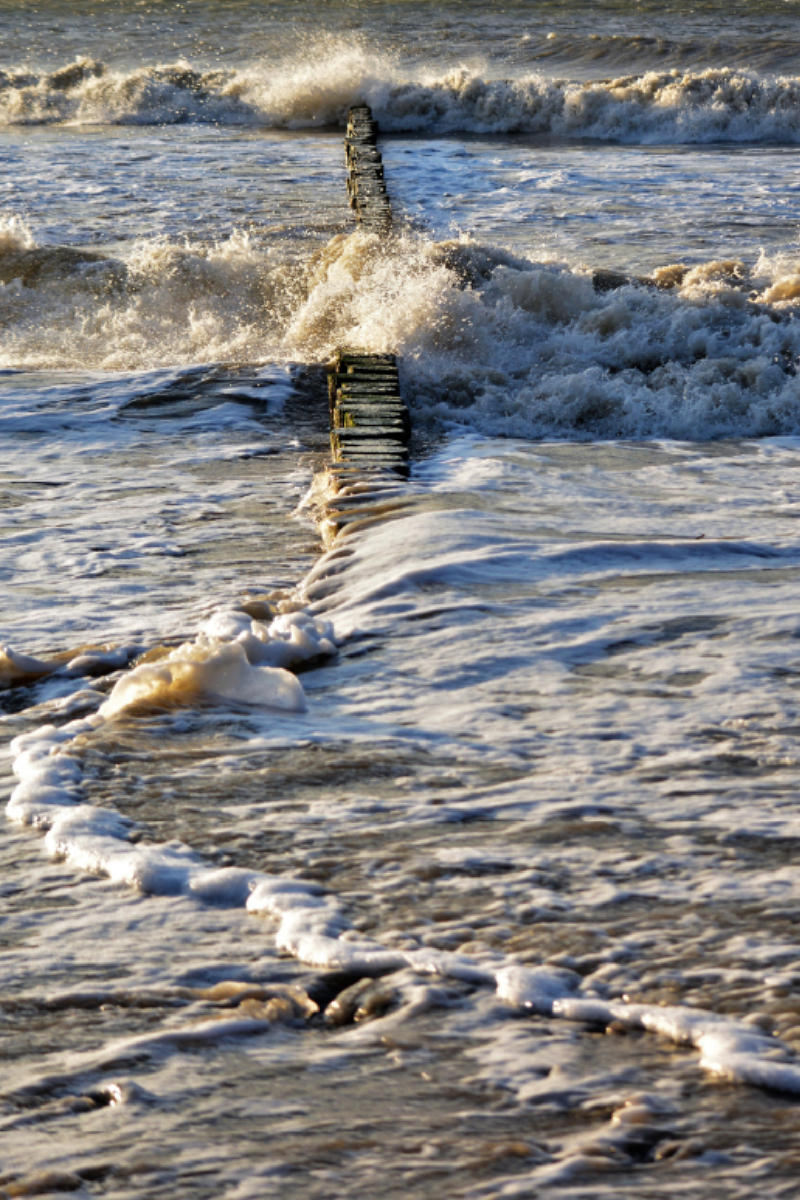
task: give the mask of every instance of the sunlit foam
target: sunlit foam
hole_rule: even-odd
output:
[[[303,711],[305,707],[304,691],[295,676],[280,668],[250,666],[244,647],[237,643],[185,643],[160,662],[137,667],[118,682],[108,699],[99,710],[99,716],[108,719],[123,712],[171,708],[217,698],[293,711]]]
[[[416,422],[470,429],[495,436],[595,438],[666,436],[699,439],[794,432],[800,420],[800,387],[792,366],[800,355],[800,335],[794,321],[776,320],[764,305],[792,303],[791,263],[761,260],[750,268],[735,258],[690,267],[675,263],[656,273],[651,286],[636,282],[599,294],[593,286],[591,271],[583,265],[531,260],[471,241],[435,243],[407,235],[382,246],[375,237],[358,233],[332,240],[309,269],[308,294],[288,326],[285,341],[299,357],[325,358],[341,343],[371,351],[394,351],[400,356],[403,394]]]
[[[277,347],[281,321],[299,286],[298,270],[274,260],[243,231],[211,245],[155,239],[134,242],[123,258],[57,246],[35,246],[29,229],[10,221],[0,231],[0,316],[5,330],[0,366],[19,368],[61,368],[131,370],[179,363],[227,360],[262,361],[266,341]]]
[[[488,79],[462,66],[441,74],[404,75],[388,56],[374,54],[355,40],[320,36],[315,51],[281,61],[258,62],[239,68],[204,70],[186,61],[144,65],[128,71],[109,69],[104,63],[83,57],[52,73],[5,72],[0,89],[0,124],[157,124],[190,122],[291,128],[343,123],[349,104],[366,99],[385,130],[548,134],[632,142],[797,141],[800,136],[800,80],[795,76],[765,78],[752,72],[724,66],[700,70],[655,70],[585,83],[549,78],[537,73],[508,80]]]

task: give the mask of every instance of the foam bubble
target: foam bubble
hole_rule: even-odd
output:
[[[299,681],[287,671],[278,668],[250,666],[244,647],[237,643],[198,642],[187,643],[171,652],[160,662],[137,667],[118,681],[109,697],[100,708],[98,716],[107,720],[125,711],[163,709],[221,699],[297,712],[305,710],[305,697]]]
[[[544,967],[532,968],[509,967],[500,970],[496,976],[497,993],[500,998],[514,1007],[526,1009],[534,1013],[545,1016],[552,1016],[556,1000],[561,1000],[567,997],[573,992],[580,981],[579,977],[567,971]]]
[[[212,641],[234,641],[242,647],[251,665],[265,665],[287,669],[319,658],[336,654],[336,641],[332,624],[327,620],[313,617],[303,610],[280,613],[268,625],[242,611],[217,610],[202,627],[200,635]]]
[[[0,645],[0,687],[10,687],[28,684],[47,676],[57,669],[58,664],[40,659],[17,652],[9,645]]]
[[[86,647],[74,654],[61,652],[49,659],[42,659],[18,652],[12,646],[0,644],[0,688],[30,685],[57,672],[69,676],[87,676],[102,675],[124,667],[138,648],[133,646],[97,647]]]
[[[680,1044],[691,1044],[701,1052],[700,1065],[714,1074],[732,1082],[747,1083],[775,1090],[800,1093],[800,1065],[780,1042],[754,1027],[720,1015],[686,1007],[643,1005],[557,997],[553,1002],[553,1015],[573,1020],[607,1024],[614,1020],[630,1028],[640,1028],[661,1034]]]

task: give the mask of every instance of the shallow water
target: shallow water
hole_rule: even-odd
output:
[[[0,852],[3,1078],[0,1102],[0,1188],[14,1194],[227,1196],[617,1196],[788,1197],[796,1191],[800,1033],[797,982],[798,482],[797,78],[788,6],[578,5],[427,7],[401,0],[358,6],[49,4],[30,12],[0,4],[4,36],[0,83],[0,577],[0,776],[8,813]],[[343,344],[397,354],[414,425],[412,478],[377,493],[381,519],[358,521],[359,501],[331,493],[324,361]],[[376,110],[398,236],[387,246],[354,231],[346,205],[341,119],[358,98]]]

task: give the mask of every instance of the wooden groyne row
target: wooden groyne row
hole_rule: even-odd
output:
[[[345,155],[348,174],[347,186],[351,205],[360,224],[366,229],[382,234],[388,233],[392,225],[391,205],[385,184],[382,158],[377,146],[378,123],[373,119],[371,109],[365,103],[349,108],[345,140]]]
[[[408,473],[410,417],[400,393],[398,367],[394,354],[371,354],[360,350],[339,349],[329,367],[329,387],[331,446],[334,460],[330,470],[340,487],[368,482],[372,490],[384,476],[386,481]],[[384,180],[383,164],[377,145],[378,127],[368,106],[361,103],[349,109],[345,145],[350,203],[363,229],[385,236],[392,229],[392,211]]]
[[[369,354],[341,349],[335,357],[329,373],[329,389],[332,451],[336,462],[346,462],[356,466],[371,466],[406,473],[408,459],[408,442],[410,434],[410,416],[400,394],[398,370],[394,354]]]

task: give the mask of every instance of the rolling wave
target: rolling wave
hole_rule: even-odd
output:
[[[129,370],[212,361],[260,362],[267,358],[318,364],[342,345],[399,353],[403,363],[403,391],[419,427],[470,430],[494,436],[573,439],[663,437],[685,439],[796,434],[800,425],[800,259],[789,254],[762,258],[751,266],[735,258],[696,265],[669,263],[646,278],[631,278],[558,262],[535,260],[470,240],[437,242],[407,232],[384,246],[374,234],[338,234],[303,264],[274,262],[267,247],[240,233],[216,244],[140,240],[122,257],[67,246],[39,245],[22,221],[0,223],[0,320],[4,329],[1,368]]]
[[[510,80],[488,79],[460,67],[440,77],[404,79],[393,64],[355,47],[334,50],[319,64],[264,64],[240,70],[199,71],[186,62],[141,67],[129,72],[110,70],[102,63],[85,57],[50,74],[0,71],[0,124],[144,124],[208,123],[284,128],[342,125],[349,104],[366,98],[386,132],[522,134],[649,144],[732,142],[800,142],[800,76],[769,77],[731,67],[684,71],[674,68],[583,83],[532,75]]]

